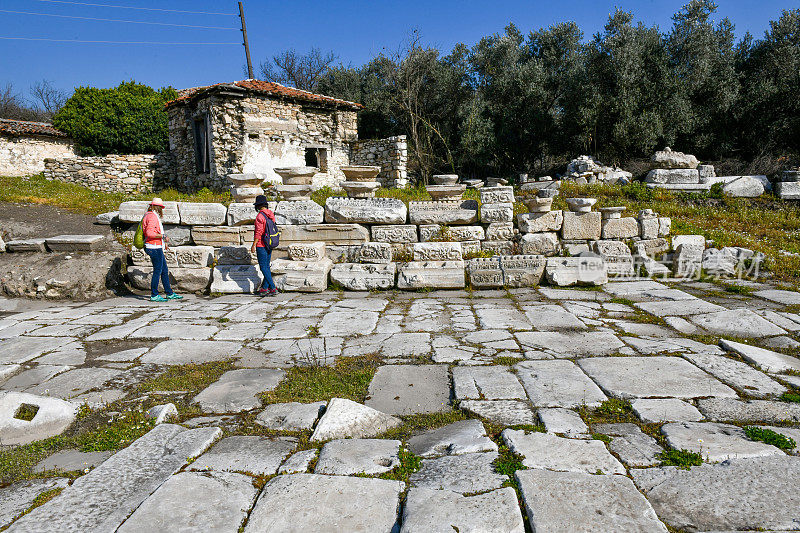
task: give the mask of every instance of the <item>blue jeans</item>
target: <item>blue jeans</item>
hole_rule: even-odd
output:
[[[163,248],[145,248],[145,253],[150,257],[153,267],[153,271],[151,283],[151,296],[158,296],[159,279],[163,285],[166,295],[168,296],[173,294],[169,280],[169,274]]]
[[[270,289],[271,290],[276,288],[272,278],[270,267],[271,257],[271,251],[263,247],[257,247],[256,250],[258,263],[264,278],[262,285],[262,288]]]

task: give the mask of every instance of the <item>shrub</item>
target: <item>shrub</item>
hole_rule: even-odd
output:
[[[59,129],[70,135],[75,141],[78,152],[82,155],[89,155],[157,153],[168,149],[168,119],[163,104],[179,96],[173,88],[163,88],[157,91],[151,87],[131,81],[122,83],[116,88],[104,89],[89,87],[79,87],[54,117],[53,124]]]

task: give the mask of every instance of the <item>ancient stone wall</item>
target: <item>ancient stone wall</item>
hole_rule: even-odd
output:
[[[10,136],[0,135],[0,175],[17,176],[31,175],[41,172],[45,169],[44,159],[49,158],[75,157],[74,144],[70,139],[42,136]]]
[[[252,96],[245,98],[221,95],[211,95],[190,105],[176,106],[169,109],[169,130],[170,150],[175,157],[178,180],[173,186],[183,190],[194,190],[202,187],[225,189],[229,186],[225,175],[233,173],[264,173],[266,181],[281,183],[273,168],[306,165],[307,151],[314,151],[321,172],[313,179],[315,187],[338,185],[344,178],[339,168],[350,163],[350,143],[357,139],[356,111],[335,109],[281,100],[268,96]],[[207,114],[211,141],[210,168],[208,173],[198,173],[195,149],[195,121],[202,121]]]
[[[350,164],[357,165],[369,165],[382,166],[377,179],[383,187],[404,187],[408,182],[407,168],[408,158],[407,137],[404,135],[380,139],[368,139],[355,141],[351,145]]]
[[[174,182],[173,158],[169,153],[153,155],[148,154],[128,155],[114,155],[87,157],[50,158],[44,160],[44,177],[64,182],[76,183],[98,191],[111,192],[135,192],[152,191],[154,187],[160,188]]]

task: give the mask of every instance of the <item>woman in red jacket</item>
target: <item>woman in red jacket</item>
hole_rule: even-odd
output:
[[[274,213],[269,209],[267,200],[264,195],[257,195],[254,206],[258,212],[255,219],[254,240],[253,244],[251,248],[251,253],[256,253],[259,266],[264,278],[261,286],[256,290],[256,294],[263,296],[274,296],[278,293],[272,278],[270,267],[272,248],[266,248],[264,240],[265,234],[269,242],[270,225],[276,233],[275,218]]]
[[[181,299],[182,296],[175,294],[170,287],[169,274],[164,252],[167,240],[161,220],[165,205],[160,198],[154,198],[151,203],[143,219],[142,224],[145,243],[144,251],[150,257],[153,267],[153,271],[151,283],[151,300],[160,302]],[[158,290],[160,280],[163,285],[167,297],[160,296]]]

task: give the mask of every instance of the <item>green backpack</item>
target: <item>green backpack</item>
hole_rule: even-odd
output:
[[[139,224],[135,233],[133,242],[133,246],[138,249],[143,249],[145,244],[144,240],[143,227],[142,223],[143,219]]]

